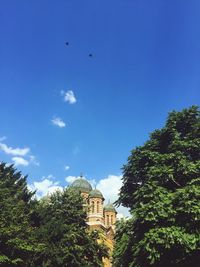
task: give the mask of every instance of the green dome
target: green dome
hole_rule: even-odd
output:
[[[79,190],[82,192],[85,192],[89,193],[92,189],[92,187],[88,181],[82,178],[75,180],[71,185],[71,187]]]
[[[106,211],[115,212],[116,214],[116,210],[112,203],[108,203],[108,204],[104,206],[104,211]]]
[[[91,191],[90,190],[89,197],[92,198],[100,198],[104,199],[102,194],[99,190],[95,189]]]

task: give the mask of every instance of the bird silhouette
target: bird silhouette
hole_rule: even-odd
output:
[[[88,54],[89,57],[93,57],[93,54],[91,53]],[[65,42],[65,45],[68,46],[69,46],[69,42]]]

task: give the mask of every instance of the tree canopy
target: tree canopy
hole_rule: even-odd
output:
[[[101,245],[97,243],[98,233],[94,232],[89,233],[86,223],[86,213],[83,207],[83,200],[80,194],[75,190],[69,188],[62,192],[58,191],[40,201],[38,206],[38,210],[40,225],[37,232],[39,239],[45,243],[45,249],[42,256],[43,266],[48,267],[55,266],[59,267],[66,266],[74,267],[81,266],[93,267],[94,266],[102,266],[102,257],[107,255],[107,251],[103,244]]]
[[[29,192],[26,182],[26,177],[22,176],[20,172],[16,172],[12,165],[7,167],[5,163],[1,163],[0,166],[0,266],[31,266],[30,259],[34,258],[40,250],[40,245],[36,239],[34,235],[34,228],[31,221],[32,211],[32,203],[31,199],[34,193]]]
[[[147,266],[164,267],[175,266],[180,267],[199,266],[200,258],[200,113],[198,107],[193,106],[180,112],[173,111],[169,115],[165,125],[162,129],[156,130],[151,134],[149,140],[142,146],[133,149],[127,163],[123,167],[123,185],[120,192],[118,203],[130,208],[132,216],[130,220],[121,222],[117,228],[116,245],[114,256],[115,266],[126,266],[143,267]]]
[[[102,257],[107,257],[107,248],[102,244],[97,244],[98,232],[93,232],[89,233],[86,223],[86,211],[83,207],[83,198],[76,192],[68,188],[64,189],[63,192],[57,192],[40,200],[34,198],[35,193],[28,190],[26,178],[11,165],[9,166],[4,163],[0,163],[0,266],[5,267],[55,267],[53,266],[62,267],[66,266],[73,267],[85,267],[102,266]]]

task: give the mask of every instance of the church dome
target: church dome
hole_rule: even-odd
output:
[[[99,198],[104,199],[103,195],[102,194],[99,190],[95,189],[91,191],[90,190],[89,197],[92,198]]]
[[[82,178],[78,179],[76,179],[71,185],[71,187],[79,190],[82,192],[86,192],[89,193],[92,189],[92,187],[88,181]]]
[[[116,214],[116,210],[112,203],[108,203],[108,204],[104,206],[104,211],[115,212]]]

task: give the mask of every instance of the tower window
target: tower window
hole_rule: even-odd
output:
[[[92,201],[92,213],[94,213],[94,201]]]
[[[97,213],[99,213],[99,201],[97,201]]]
[[[107,220],[107,226],[109,226],[109,215],[106,216]]]
[[[113,224],[113,215],[111,215],[111,224]]]

